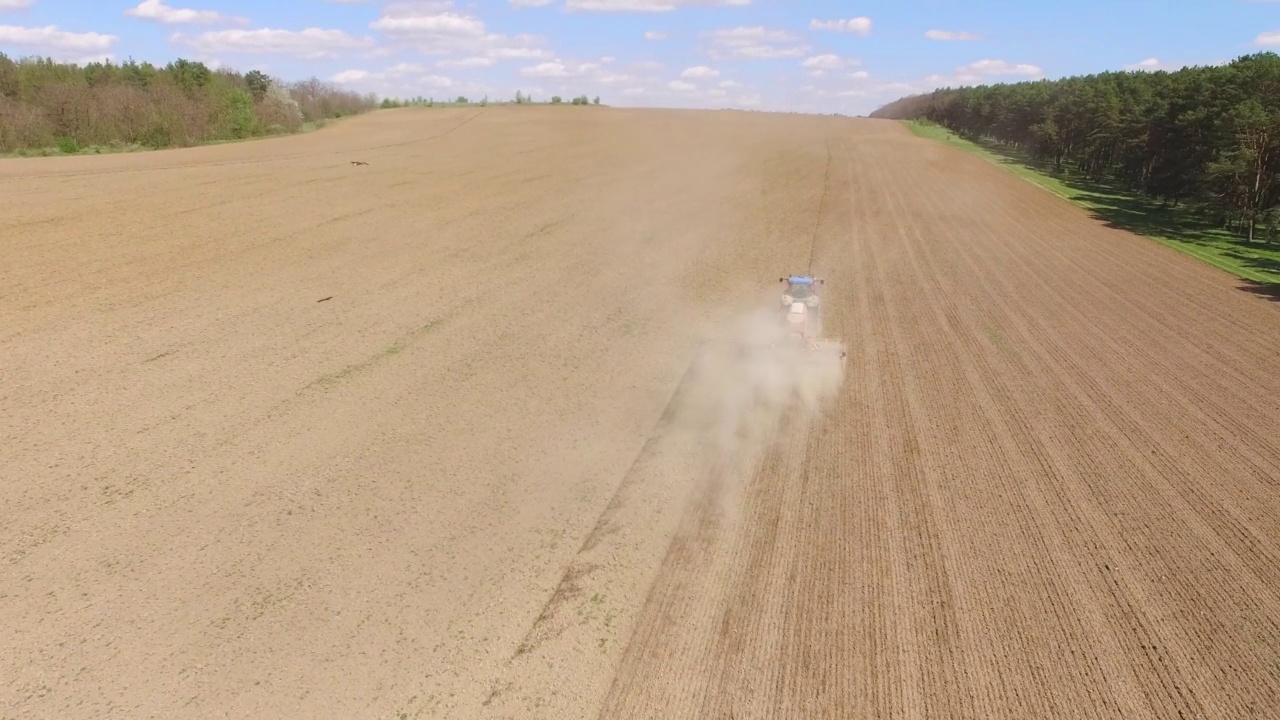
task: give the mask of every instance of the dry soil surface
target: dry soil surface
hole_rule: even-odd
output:
[[[389,110],[288,139],[136,155],[3,161],[0,175],[0,718],[1111,718],[1275,718],[1280,691],[1280,306],[1198,261],[1113,229],[981,159],[915,137],[892,122],[782,115],[568,108]],[[822,276],[825,329],[849,349],[843,378],[777,356],[736,354],[741,318],[777,300],[778,276],[808,269]],[[811,391],[818,409],[790,408],[773,391]]]

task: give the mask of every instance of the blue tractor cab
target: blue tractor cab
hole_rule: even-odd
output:
[[[787,283],[786,296],[798,300],[803,300],[808,298],[814,294],[814,286],[823,282],[810,276],[793,275],[788,277],[779,279],[779,281]]]

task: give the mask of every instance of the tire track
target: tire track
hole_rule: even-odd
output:
[[[1016,468],[1030,465],[1050,476],[1057,475],[1055,463],[1049,459],[1040,443],[1024,429],[1036,426],[1035,419],[1024,413],[1014,391],[998,378],[1024,376],[1030,373],[1025,366],[1012,367],[1010,372],[996,374],[991,367],[977,360],[986,354],[976,341],[977,335],[962,327],[956,312],[956,296],[968,296],[972,302],[982,298],[986,290],[960,292],[945,274],[938,272],[936,264],[925,262],[918,253],[913,253],[916,266],[927,266],[931,271],[921,284],[937,294],[932,306],[938,327],[945,328],[951,341],[963,347],[956,357],[968,359],[962,371],[969,379],[969,391],[977,393],[982,412],[975,414],[975,428],[986,451],[977,455],[998,464],[998,478],[1013,479],[1019,474]],[[1073,717],[1084,709],[1082,702],[1091,704],[1096,718],[1102,707],[1114,706],[1114,700],[1090,694],[1073,702],[1061,702],[1051,680],[1035,675],[1011,686],[1024,689],[1029,683],[1039,689],[1039,711],[1058,717]],[[1035,604],[1042,599],[1048,601],[1045,609],[1054,616],[1057,628],[1070,629],[1072,645],[1079,647],[1092,644],[1088,630],[1069,620],[1062,602],[1054,598],[1070,597],[1069,608],[1087,607],[1078,593],[1068,592],[1071,585],[1051,581],[1047,593],[1025,599]],[[1042,533],[1042,526],[1019,521],[1018,535],[1023,546],[1036,550],[1035,556],[1054,560],[1057,565],[1069,565],[1060,536],[1052,541]],[[1001,492],[1009,492],[1018,498],[1016,517],[1055,517],[1034,488],[1004,483]],[[1084,673],[1072,686],[1088,689],[1106,685],[1107,674],[1096,662],[1086,663],[1080,670]],[[1038,708],[1033,701],[1005,697],[1004,717],[1019,717]],[[967,246],[947,232],[949,243],[935,249],[950,255],[965,257]],[[1026,632],[1035,626],[1025,614],[1025,605],[1008,609],[1020,617],[1019,626]],[[1042,645],[1017,639],[1021,655],[1031,655]],[[987,672],[1006,673],[1011,669],[1001,669],[1002,657],[990,656]],[[909,227],[916,243],[925,242],[920,229],[914,223]],[[895,192],[894,204],[906,218],[906,202]],[[1034,587],[1028,577],[1011,578],[1015,586]],[[942,190],[931,201],[940,204],[952,196]],[[997,420],[1011,411],[1012,423],[1002,423]]]
[[[625,473],[621,478],[612,496],[575,554],[575,560],[566,567],[552,594],[543,605],[532,625],[525,634],[507,662],[534,650],[548,638],[545,628],[553,621],[558,611],[571,599],[581,594],[582,581],[596,566],[578,561],[607,536],[617,532],[615,518],[634,493],[660,451],[663,442],[675,427],[681,403],[693,380],[697,356],[691,359],[648,436]],[[486,704],[496,696],[496,690],[490,694]]]
[[[1195,706],[1195,702],[1178,688],[1180,683],[1172,676],[1175,671],[1165,664],[1159,674],[1167,680],[1162,680],[1161,684],[1165,691],[1171,695],[1182,697],[1184,704],[1182,710],[1189,713]],[[1088,378],[1091,372],[1097,372],[1097,366],[1087,369],[1077,365],[1058,366],[1055,371],[1056,377],[1072,382],[1076,378]],[[1069,348],[1063,346],[1051,356],[1044,353],[1038,353],[1041,360],[1048,363],[1053,363],[1055,358],[1079,357],[1080,345]],[[1093,412],[1094,422],[1101,421],[1105,423],[1107,418],[1116,416],[1125,417],[1126,415],[1117,407],[1105,403],[1098,407],[1106,409]],[[1069,458],[1078,458],[1086,461],[1091,454],[1081,446],[1076,446],[1068,457],[1059,457],[1055,459],[1055,465],[1061,466],[1070,464]],[[1046,333],[1039,338],[1024,336],[1025,342],[1019,345],[1038,350],[1045,339],[1057,339],[1055,335]],[[1187,505],[1170,508],[1170,512],[1194,521],[1196,514],[1195,505]],[[1025,273],[1003,273],[997,276],[1001,278],[1006,276],[1021,277],[1040,277],[1041,270],[1029,267]],[[1083,392],[1077,387],[1073,387],[1075,397],[1089,397],[1096,402],[1104,402],[1092,394]],[[1145,475],[1137,467],[1131,466],[1128,472],[1129,477],[1141,477]],[[1059,403],[1060,411],[1067,412],[1069,417],[1077,417],[1071,406],[1065,406]],[[1142,446],[1149,447],[1155,442],[1155,437],[1147,436]],[[1200,532],[1201,542],[1209,542],[1213,535]],[[1107,476],[1100,470],[1095,467],[1088,475],[1097,476]],[[1068,504],[1064,495],[1059,494],[1063,508],[1067,508]],[[977,273],[982,273],[983,269],[971,264],[971,269]],[[1082,419],[1078,422],[1081,427],[1087,426],[1084,416],[1078,416]],[[1212,688],[1203,688],[1203,694],[1209,694],[1213,692]],[[1155,642],[1148,644],[1142,644],[1141,647],[1155,647]],[[1028,251],[1027,255],[1035,257],[1036,253]],[[1133,455],[1141,457],[1135,448]],[[1015,293],[1025,297],[1027,293]],[[1060,272],[1056,277],[1063,278]],[[1031,427],[1026,422],[1023,426]],[[1051,340],[1050,344],[1056,344]],[[1148,636],[1148,640],[1154,640]]]
[[[1147,305],[1157,310],[1169,301],[1197,312],[1192,325],[1202,325],[1207,321],[1221,329],[1222,333],[1212,338],[1217,342],[1233,343],[1240,332],[1252,332],[1256,327],[1252,313],[1223,313],[1220,306],[1206,302],[1197,291],[1222,288],[1220,271],[1207,269],[1204,263],[1146,237],[1109,227],[1104,220],[1033,182],[1005,175],[1003,183],[1010,196],[1001,208],[1007,214],[1008,207],[1032,204],[1041,208],[1033,223],[1024,227],[1021,237],[1043,240],[1042,245],[1057,251],[1062,238],[1068,238],[1085,256],[1102,261],[1087,266],[1091,276],[1109,293],[1120,296],[1126,302],[1153,300]],[[991,177],[991,168],[997,166],[987,160],[969,155],[959,156],[952,150],[929,143],[929,153],[950,155],[951,166],[971,174],[975,172]],[[1063,236],[1043,232],[1039,225],[1045,222],[1070,228],[1070,234]],[[1140,281],[1144,288],[1143,294],[1126,291]],[[1182,324],[1165,325],[1166,330],[1180,330]],[[1260,355],[1257,360],[1265,362],[1271,359]]]
[[[1113,231],[1090,227],[1091,232],[1080,232],[1084,211],[1052,196],[1040,199],[1053,206],[1053,213],[1031,217],[1015,212],[1018,206],[1006,203],[995,206],[992,218],[1000,217],[1029,242],[999,244],[1050,276],[1069,282],[1056,290],[1058,301],[1054,307],[1088,319],[1096,335],[1127,344],[1126,357],[1141,357],[1159,372],[1148,373],[1151,381],[1167,383],[1185,376],[1189,366],[1208,393],[1191,384],[1164,388],[1166,398],[1186,398],[1185,405],[1190,412],[1209,405],[1217,410],[1217,419],[1241,417],[1238,407],[1248,407],[1252,415],[1266,414],[1266,408],[1254,400],[1280,392],[1280,379],[1250,369],[1273,362],[1280,347],[1241,341],[1240,332],[1256,321],[1257,313],[1269,311],[1234,293],[1227,294],[1231,311],[1196,304],[1204,312],[1190,322],[1167,320],[1168,312],[1149,298],[1158,293],[1182,307],[1199,297],[1194,293],[1171,294],[1167,289],[1171,285],[1162,272],[1181,266],[1200,271],[1185,284],[1192,291],[1201,289],[1206,283],[1195,281],[1215,271],[1188,262],[1186,257],[1146,239],[1128,236],[1114,237]],[[1115,323],[1113,314],[1087,315],[1088,308],[1104,299],[1108,305],[1131,306],[1138,311],[1124,316],[1126,323],[1154,323],[1158,331],[1147,334],[1144,346],[1128,340],[1128,325]],[[1246,443],[1263,447],[1274,457],[1280,457],[1280,442],[1245,425],[1231,429],[1245,434]],[[1245,362],[1232,362],[1207,347],[1224,345],[1250,359]],[[1145,270],[1151,263],[1134,259],[1149,254],[1161,259],[1159,274]],[[1045,238],[1078,238],[1075,252]],[[1036,194],[1020,187],[1019,199],[1035,199]],[[1137,286],[1141,290],[1124,292],[1115,288]],[[1187,361],[1177,365],[1169,363],[1171,356]],[[1221,395],[1230,408],[1215,400]],[[1271,471],[1280,473],[1280,465]]]
[[[1053,465],[1071,467],[1071,459],[1083,459],[1087,462],[1091,453],[1082,446],[1076,445],[1070,448],[1069,455],[1053,457]],[[1086,415],[1077,415],[1074,406],[1060,406],[1062,411],[1070,418],[1081,418],[1070,422],[1077,427],[1087,427],[1087,422],[1083,419]],[[1062,504],[1061,509],[1057,509],[1047,516],[1055,516],[1070,515],[1070,501],[1063,491],[1056,494]],[[1055,377],[1073,379],[1078,376],[1075,370],[1068,370],[1062,369]],[[1148,692],[1148,697],[1158,705],[1167,701],[1166,697],[1159,693],[1154,696]],[[1027,346],[1038,348],[1038,342],[1042,342],[1043,338],[1030,338]],[[1161,682],[1167,690],[1173,686],[1169,683]],[[1101,469],[1092,469],[1089,474],[1100,473]],[[1029,427],[1027,421],[1023,421],[1019,427]],[[1129,470],[1130,477],[1141,477],[1134,474],[1134,470]],[[1048,361],[1048,356],[1041,354],[1042,359]],[[1060,483],[1056,483],[1050,488],[1056,488]],[[1094,414],[1094,422],[1099,420]],[[1079,397],[1079,391],[1073,394]],[[1149,633],[1149,629],[1143,631]]]
[[[807,461],[815,430],[801,418],[785,418],[775,434],[776,443],[756,468],[740,466],[737,473],[751,478],[742,501],[742,516],[749,520],[733,529],[734,545],[727,568],[741,568],[741,572],[724,574],[725,604],[716,616],[719,627],[714,653],[714,672],[709,679],[697,717],[744,717],[785,715],[791,708],[786,707],[786,635],[801,626],[789,620],[793,607],[816,588],[796,584],[801,558],[783,551],[803,537],[802,516],[786,509],[800,506],[810,494],[814,470]],[[811,275],[820,250],[840,236],[832,237],[832,141],[827,139],[818,204],[805,268]],[[777,597],[791,597],[790,601],[779,603]],[[792,482],[778,483],[781,478],[795,478]],[[819,419],[819,428],[828,424],[829,420]]]
[[[913,301],[880,303],[873,308],[873,333],[885,340],[875,364],[883,374],[881,403],[883,408],[880,459],[889,472],[882,480],[888,484],[890,523],[888,530],[896,580],[889,601],[900,619],[898,645],[903,653],[898,669],[905,702],[904,717],[944,717],[953,699],[934,692],[934,688],[955,686],[950,659],[956,639],[949,634],[956,626],[944,604],[953,599],[953,589],[938,542],[938,531],[925,494],[926,478],[920,444],[922,435],[917,414],[919,383],[929,379],[919,374],[921,345],[903,332],[907,328],[920,328]],[[896,229],[880,239],[880,253],[871,253],[866,270],[890,287],[914,287],[919,285]],[[876,167],[871,172],[883,180]]]
[[[705,526],[664,560],[664,582],[641,620],[601,717],[675,717],[1142,718],[1255,714],[1278,696],[1265,668],[1280,598],[1263,580],[1274,575],[1266,476],[1275,463],[1271,442],[1235,428],[1260,405],[1231,406],[1241,389],[1204,400],[1257,373],[1225,356],[1191,373],[1183,363],[1193,327],[1153,343],[1172,315],[1152,302],[1132,303],[1123,288],[1124,270],[1053,239],[1082,233],[1082,219],[1064,215],[1060,225],[1031,226],[1036,211],[1010,206],[996,178],[952,184],[945,156],[939,170],[892,143],[834,145],[828,213],[846,227],[837,243],[812,247],[812,268],[827,267],[829,327],[849,341],[850,369],[838,408],[806,434],[801,452],[787,433],[751,483],[744,537],[730,549]],[[1244,485],[1259,510],[1245,516],[1226,484],[1203,482],[1217,471]],[[664,659],[690,674],[681,681],[669,667],[653,675]],[[1215,383],[1188,384],[1222,366]],[[718,624],[718,644],[699,640]],[[1110,304],[1080,306],[1089,293]],[[711,591],[736,576],[727,596]]]
[[[792,545],[797,517],[785,510],[798,502],[806,487],[802,464],[808,435],[803,426],[792,426],[784,417],[776,432],[766,432],[761,436],[777,438],[760,458],[743,457],[709,477],[701,493],[702,499],[689,509],[679,534],[672,543],[622,660],[599,717],[751,717],[778,703],[782,667],[779,635],[787,626],[771,620],[786,611],[760,592],[762,586],[784,592],[796,558],[782,550]],[[830,148],[824,145],[821,187],[814,210],[818,229],[804,257],[812,257],[823,237],[831,183]],[[678,657],[704,670],[696,675],[644,669],[666,657]],[[714,500],[728,486],[733,489],[744,477],[751,480],[739,490],[742,500]],[[731,515],[742,517],[723,523],[725,506]],[[778,477],[797,478],[798,482],[777,483]],[[766,231],[766,242],[785,242],[784,238],[773,238]],[[679,626],[665,618],[681,618]]]
[[[895,124],[760,114],[605,111],[582,117],[493,109],[435,154],[408,117],[371,125],[386,154],[353,197],[302,155],[274,184],[258,167],[183,174],[182,183],[215,195],[185,207],[173,182],[167,188],[197,237],[174,243],[150,218],[105,218],[74,246],[87,216],[26,209],[91,186],[50,176],[25,189],[14,222],[32,230],[9,272],[38,291],[4,336],[15,384],[17,454],[0,460],[15,478],[1,552],[31,551],[0,568],[13,588],[5,620],[21,629],[0,652],[12,681],[0,697],[9,714],[115,716],[134,706],[165,714],[540,718],[591,717],[980,719],[1267,718],[1280,706],[1280,441],[1267,430],[1280,424],[1279,307],[1254,302],[1157,246],[1127,241],[984,164],[917,142]],[[787,265],[826,276],[825,324],[850,350],[844,385],[828,413],[754,428],[770,440],[742,453],[709,451],[693,391],[700,371],[697,324],[724,316]],[[247,233],[263,215],[277,223],[267,242],[218,244],[197,223]],[[270,207],[305,195],[315,211],[301,219]],[[592,300],[577,314],[562,309],[566,287]],[[227,197],[264,197],[229,221]],[[126,190],[163,196],[156,184],[122,175]],[[315,141],[303,137],[272,146],[287,155]],[[319,376],[341,379],[290,399]],[[339,133],[331,152],[360,149]]]
[[[1224,416],[1205,413],[1189,383],[1168,384],[1162,378],[1181,378],[1186,372],[1162,363],[1163,353],[1148,351],[1149,347],[1129,339],[1129,332],[1108,322],[1097,313],[1086,315],[1060,294],[1052,305],[1063,310],[1082,328],[1109,328],[1109,332],[1096,331],[1091,339],[1104,342],[1104,353],[1089,355],[1094,358],[1115,358],[1125,363],[1122,371],[1111,376],[1123,381],[1126,393],[1146,393],[1144,407],[1157,408],[1177,403],[1179,412],[1199,420],[1198,428],[1218,441],[1212,445],[1189,434],[1181,440],[1196,450],[1176,456],[1157,440],[1160,430],[1113,401],[1114,391],[1105,389],[1095,378],[1095,370],[1074,359],[1081,356],[1076,347],[1068,347],[1049,333],[1044,333],[1049,344],[1053,344],[1063,377],[1079,379],[1078,396],[1087,397],[1099,408],[1093,413],[1099,423],[1113,427],[1124,437],[1133,456],[1142,458],[1141,463],[1156,468],[1163,477],[1211,476],[1216,468],[1236,466],[1243,457],[1252,467],[1250,474],[1260,483],[1248,495],[1252,500],[1266,502],[1280,475],[1280,450],[1271,453],[1246,423],[1224,421]],[[1280,529],[1273,517],[1265,526],[1246,527],[1240,519],[1244,513],[1234,508],[1240,488],[1226,494],[1214,494],[1214,485],[1184,484],[1169,487],[1187,497],[1187,508],[1222,508],[1222,517],[1217,513],[1206,513],[1203,519],[1213,524],[1218,535],[1236,540],[1231,544],[1239,557],[1250,557],[1262,550],[1250,572],[1264,577],[1280,558],[1257,543]],[[1021,266],[1020,278],[1036,278],[1038,292],[1057,295],[1056,287],[1041,278],[1052,271],[1035,263],[1038,253],[1015,250],[1010,259]],[[1146,358],[1161,371],[1154,376],[1135,367],[1134,358]],[[1219,433],[1217,428],[1230,425],[1245,439]],[[1219,448],[1225,445],[1236,451],[1233,455],[1223,454]],[[1068,283],[1074,275],[1053,274]],[[1151,448],[1151,453],[1138,452],[1139,448]],[[1030,347],[1039,347],[1043,342],[1031,342]],[[1193,400],[1179,400],[1190,395]],[[1274,460],[1266,461],[1268,452]]]

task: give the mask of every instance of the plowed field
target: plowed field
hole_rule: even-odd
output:
[[[1280,705],[1280,305],[1193,259],[1117,230],[985,161],[913,136],[893,122],[766,114],[515,107],[384,111],[300,137],[149,154],[0,161],[0,718],[1009,718],[1274,718]],[[823,324],[849,351],[844,371],[742,347],[755,311],[778,302],[778,276],[810,270],[823,278]],[[811,395],[812,408],[786,403],[793,389]]]

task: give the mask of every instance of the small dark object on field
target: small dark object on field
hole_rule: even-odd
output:
[[[333,296],[329,296],[316,301],[319,302],[324,302],[329,300],[333,298]]]
[[[364,165],[368,165],[368,163],[364,161],[354,161],[354,160],[350,162],[353,166]]]

